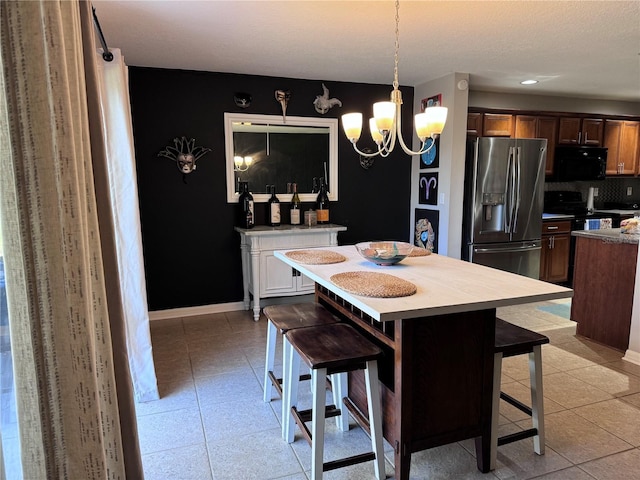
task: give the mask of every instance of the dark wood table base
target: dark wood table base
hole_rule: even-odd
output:
[[[496,310],[492,309],[386,322],[376,321],[355,307],[318,284],[316,290],[316,299],[383,349],[384,355],[379,362],[379,378],[381,382],[384,438],[395,448],[395,480],[409,480],[411,453],[475,437],[477,468],[484,473],[489,472],[490,460],[491,398],[493,375],[493,357]],[[349,379],[349,397],[356,417],[366,418],[367,414],[364,378],[361,372],[351,372]]]

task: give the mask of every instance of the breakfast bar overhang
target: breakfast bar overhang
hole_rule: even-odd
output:
[[[384,355],[379,368],[383,407],[383,435],[394,449],[396,480],[409,480],[411,453],[470,438],[475,438],[477,465],[482,472],[489,471],[491,404],[496,308],[505,306],[572,297],[571,289],[440,255],[408,257],[395,266],[383,267],[370,263],[359,255],[353,245],[322,249],[342,254],[346,258],[344,262],[329,264],[303,264],[287,256],[285,251],[275,251],[275,256],[316,282],[316,298],[340,317],[357,328],[383,349]],[[352,294],[334,284],[331,279],[333,275],[347,272],[373,272],[386,273],[416,285],[416,294],[394,298],[378,298]],[[357,417],[360,411],[366,415],[366,397],[363,378],[355,373],[349,377],[349,395],[350,411]]]

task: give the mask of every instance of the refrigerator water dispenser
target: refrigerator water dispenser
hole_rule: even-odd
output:
[[[504,223],[505,197],[504,193],[483,193],[482,200],[483,217],[481,232],[498,232],[504,230]]]

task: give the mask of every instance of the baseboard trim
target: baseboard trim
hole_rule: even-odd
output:
[[[149,321],[172,319],[186,317],[245,310],[243,302],[232,302],[226,303],[170,309],[149,312]],[[305,302],[311,302],[315,300],[314,294],[267,298],[260,301],[262,307],[274,304],[281,304]]]
[[[631,350],[626,350],[625,355],[622,359],[631,363],[638,365],[640,365],[640,352],[636,352]]]
[[[196,316],[208,314],[219,313],[244,310],[244,306],[243,302],[233,302],[228,303],[189,307],[185,307],[163,310],[149,312],[149,317],[150,321],[170,319],[184,317]]]

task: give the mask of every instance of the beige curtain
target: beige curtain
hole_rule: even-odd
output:
[[[83,40],[93,42],[89,5],[84,1],[0,1],[0,201],[8,303],[16,389],[18,422],[24,479],[137,479],[142,477],[121,313],[117,283],[117,270],[109,222],[105,220],[105,186],[103,148],[98,134],[90,134],[89,123],[96,116],[91,64],[84,65],[85,48],[93,62],[95,44],[83,46]]]

